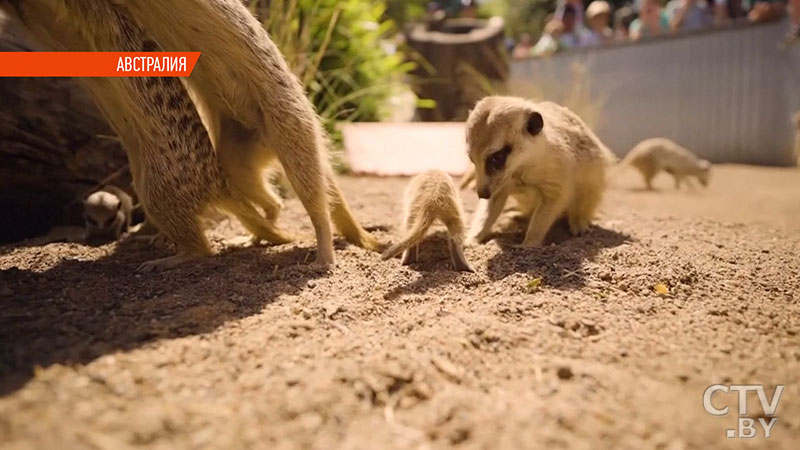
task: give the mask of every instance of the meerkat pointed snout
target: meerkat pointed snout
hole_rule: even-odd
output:
[[[615,158],[583,121],[573,111],[551,102],[534,102],[514,97],[490,96],[480,101],[470,113],[467,123],[467,140],[469,155],[475,169],[477,195],[480,199],[468,236],[469,242],[483,242],[488,238],[509,197],[516,200],[530,219],[523,243],[519,247],[541,247],[546,234],[557,219],[566,214],[572,234],[577,235],[588,230],[605,189],[605,169]]]
[[[420,243],[424,238],[429,228],[438,220],[444,224],[448,231],[448,242],[451,262],[455,270],[473,272],[472,267],[467,261],[463,251],[464,229],[462,209],[458,192],[451,178],[447,173],[437,170],[429,170],[418,175],[412,179],[406,190],[404,198],[404,227],[407,234],[405,238],[385,251],[381,258],[387,260],[396,256],[402,252],[402,264],[406,265],[418,261]]]

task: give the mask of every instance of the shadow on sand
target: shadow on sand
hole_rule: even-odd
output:
[[[502,247],[502,251],[490,258],[487,264],[489,277],[493,280],[499,280],[516,273],[524,273],[534,277],[542,277],[549,287],[571,290],[579,289],[585,285],[586,274],[583,270],[584,262],[593,260],[602,249],[616,247],[632,240],[628,235],[594,225],[586,234],[576,237],[570,235],[566,220],[561,220],[552,227],[545,240],[545,244],[542,248],[522,249]],[[525,236],[516,224],[502,233],[496,234],[493,238],[521,242]]]
[[[123,240],[108,257],[93,261],[66,260],[45,272],[11,269],[0,271],[0,286],[10,290],[0,301],[0,396],[5,396],[22,387],[32,376],[35,367],[56,364],[87,363],[109,352],[134,349],[151,342],[211,332],[226,322],[255,314],[283,294],[298,292],[311,279],[325,277],[329,271],[306,264],[313,260],[315,249],[291,245],[266,249],[262,247],[230,249],[206,260],[163,272],[140,275],[133,271],[142,261],[166,254],[155,255],[141,243]]]

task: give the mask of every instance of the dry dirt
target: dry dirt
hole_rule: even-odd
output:
[[[559,229],[553,235],[558,244],[537,250],[503,250],[493,243],[466,250],[477,274],[449,272],[445,240],[436,237],[421,249],[424,263],[409,268],[340,242],[336,245],[339,266],[328,273],[305,265],[313,258],[313,240],[279,247],[223,248],[221,242],[242,232],[225,220],[211,232],[220,256],[159,275],[135,275],[132,270],[142,261],[167,253],[133,242],[95,247],[72,244],[0,248],[0,448],[314,448],[318,449],[447,448],[795,448],[800,439],[800,170],[718,166],[709,191],[673,191],[669,178],[659,178],[660,192],[641,192],[634,173],[617,173],[596,226],[587,236],[567,239]],[[777,384],[785,385],[771,439],[727,440],[724,433],[736,422],[736,395],[718,394],[713,403],[732,408],[726,417],[712,417],[701,407],[704,388],[712,384],[765,383],[769,397]],[[342,185],[359,218],[384,240],[396,239],[403,179],[343,178]],[[293,230],[311,232],[298,201],[289,201],[281,222]],[[750,417],[762,417],[756,395],[748,402]],[[654,292],[660,282],[669,289],[664,296]],[[475,195],[463,193],[470,211]]]

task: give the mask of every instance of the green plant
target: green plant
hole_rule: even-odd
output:
[[[306,87],[308,95],[316,107],[326,126],[336,136],[335,123],[346,121],[377,121],[386,116],[387,99],[402,85],[405,75],[414,68],[413,63],[408,63],[387,39],[395,30],[394,22],[384,19],[385,6],[383,2],[367,2],[360,0],[253,0],[249,6],[261,19],[264,26],[284,55],[289,65]]]
[[[396,23],[401,27],[408,22],[419,20],[425,16],[428,0],[386,0],[386,10],[385,15]]]

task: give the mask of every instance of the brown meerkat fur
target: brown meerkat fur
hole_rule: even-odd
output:
[[[670,174],[674,179],[675,189],[679,189],[683,180],[688,183],[689,177],[695,177],[702,186],[707,187],[709,180],[711,167],[711,163],[694,155],[691,151],[666,138],[649,138],[637,144],[623,160],[621,164],[633,167],[639,171],[644,179],[647,189],[652,190],[652,180],[659,172],[664,171]]]
[[[239,0],[111,0],[121,5],[168,51],[202,51],[202,56],[187,84],[202,107],[204,119],[209,125],[222,166],[236,187],[264,211],[268,221],[274,222],[280,210],[281,200],[270,190],[263,187],[262,172],[277,159],[280,163],[293,189],[309,214],[316,233],[318,248],[317,262],[330,265],[334,260],[330,219],[349,242],[377,251],[380,245],[354,218],[335,180],[328,153],[329,141],[320,120],[297,78],[290,70],[285,60],[262,26]]]
[[[177,245],[178,255],[143,263],[139,270],[173,267],[190,260],[211,254],[199,218],[212,207],[219,206],[234,214],[252,234],[272,242],[289,242],[288,238],[277,230],[246,200],[247,196],[229,184],[199,115],[182,82],[176,78],[113,77],[115,78],[81,78],[121,139],[127,152],[136,192],[148,218],[169,239]],[[107,0],[72,0],[68,4],[61,0],[11,2],[12,10],[35,37],[58,50],[87,51],[154,51],[159,49],[158,44],[149,38],[128,15]],[[7,9],[8,1],[0,4]]]
[[[470,113],[467,123],[467,140],[469,156],[475,167],[477,191],[480,199],[467,238],[472,242],[483,242],[490,236],[492,226],[497,220],[509,198],[516,200],[525,215],[530,217],[524,240],[519,247],[539,247],[555,221],[566,214],[572,235],[578,235],[588,230],[603,196],[606,184],[606,167],[617,159],[582,120],[569,109],[551,102],[535,102],[513,97],[489,96],[480,101]]]
[[[413,178],[406,189],[404,199],[404,227],[407,234],[405,238],[385,251],[382,256],[382,260],[387,260],[396,256],[402,252],[402,264],[406,265],[418,261],[419,245],[434,222],[438,220],[444,224],[448,231],[450,258],[455,270],[474,272],[463,253],[464,230],[463,214],[457,189],[450,176],[445,172],[438,170],[428,170]]]
[[[109,238],[115,240],[119,240],[121,236],[129,231],[131,227],[131,218],[133,210],[133,200],[124,190],[112,185],[108,185],[90,194],[83,202],[85,226],[85,240],[96,238]]]

